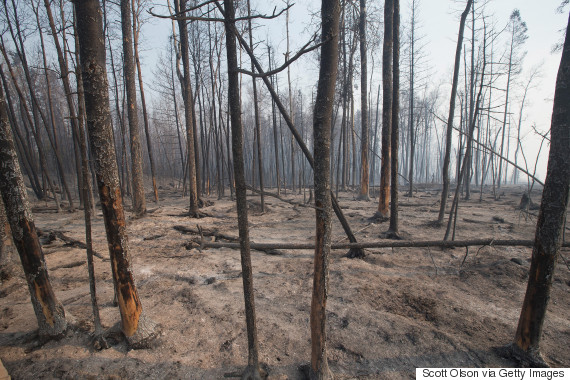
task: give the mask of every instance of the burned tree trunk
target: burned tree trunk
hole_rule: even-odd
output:
[[[440,210],[437,221],[440,225],[443,221],[446,203],[449,192],[449,186],[450,182],[449,175],[449,171],[452,143],[452,139],[453,123],[458,82],[463,37],[466,19],[472,4],[472,0],[468,0],[466,7],[461,16],[456,50],[454,71],[452,85],[449,114],[447,122],[446,143],[443,167],[443,188],[441,198]]]
[[[0,86],[0,163],[0,191],[6,210],[6,214],[11,228],[13,240],[19,254],[29,288],[32,303],[37,319],[40,337],[46,338],[57,337],[63,334],[67,328],[67,324],[63,307],[54,294],[49,277],[43,253],[27,199],[26,189],[19,165],[7,112],[4,92]]]
[[[566,36],[556,84],[551,125],[551,144],[547,172],[537,224],[528,284],[513,345],[515,353],[530,361],[532,365],[544,364],[540,351],[540,340],[551,289],[553,274],[559,253],[564,229],[564,223],[570,192],[570,119],[570,19],[566,32]]]
[[[188,32],[186,20],[179,18],[178,23],[180,31],[180,47],[183,65],[183,96],[185,108],[185,117],[187,137],[187,163],[189,182],[189,213],[191,217],[199,217],[199,208],[196,173],[195,146],[194,141],[195,137],[194,132],[194,104],[192,98],[192,90],[190,74],[189,49]],[[177,13],[186,9],[186,0],[175,0],[175,9]]]
[[[322,39],[324,43],[321,49],[321,60],[313,123],[314,131],[314,178],[316,214],[316,241],[314,263],[314,271],[310,321],[311,331],[311,360],[310,375],[311,379],[327,379],[331,378],[328,366],[326,343],[326,311],[328,272],[328,258],[331,246],[332,222],[332,215],[330,159],[332,112],[334,99],[338,60],[338,42],[340,7],[338,0],[328,1],[324,0],[321,7],[322,27]]]
[[[389,213],[390,187],[391,139],[392,109],[392,70],[393,36],[393,0],[385,0],[384,11],[384,37],[382,62],[383,98],[382,131],[381,164],[380,189],[378,209],[376,215],[379,218],[384,219],[388,217]]]
[[[116,287],[123,331],[131,347],[136,348],[146,347],[156,336],[155,326],[151,320],[144,317],[143,310],[134,281],[128,249],[128,239],[114,145],[110,109],[100,4],[98,0],[76,0],[75,4],[78,26],[77,32],[80,46],[80,54],[90,146],[95,159],[95,168],[100,199],[105,225],[114,281]]]
[[[144,188],[144,183],[139,129],[136,96],[135,71],[133,52],[132,30],[131,9],[131,0],[121,0],[121,18],[123,45],[123,70],[124,74],[127,99],[127,110],[129,126],[131,158],[132,192],[133,210],[136,216],[143,216],[146,212],[146,204]]]
[[[367,57],[366,34],[366,0],[360,0],[360,18],[359,29],[360,45],[361,67],[361,175],[359,199],[365,200],[369,201],[369,151],[369,140],[368,101],[367,96],[368,92],[367,75]]]
[[[399,0],[393,0],[393,18],[392,22],[393,30],[393,45],[392,100],[391,137],[391,185],[390,190],[391,194],[390,215],[390,221],[388,233],[389,237],[394,238],[399,238],[398,231],[398,159],[399,137],[399,110],[400,104],[399,100],[400,94],[399,84],[400,80],[399,64],[400,50],[400,40],[399,36],[400,18],[400,9]]]
[[[259,356],[253,288],[253,280],[250,247],[246,191],[243,150],[243,138],[237,57],[236,37],[234,32],[235,24],[235,13],[233,0],[224,0],[224,12],[226,36],[226,45],[228,72],[228,100],[230,109],[232,140],[233,162],[235,181],[236,199],[240,245],[246,321],[248,340],[248,366],[241,379],[261,379],[262,373],[259,366]]]
[[[158,187],[156,177],[156,172],[151,139],[149,128],[148,114],[146,104],[145,94],[138,48],[138,40],[140,29],[137,23],[138,21],[138,14],[135,8],[135,2],[132,0],[132,13],[133,17],[132,21],[133,35],[134,57],[137,69],[137,74],[139,85],[139,89],[143,114],[144,128],[147,146],[153,189],[154,199],[157,204],[159,200],[158,195]]]

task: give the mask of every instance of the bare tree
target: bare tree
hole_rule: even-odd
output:
[[[241,259],[248,343],[248,365],[241,379],[260,379],[264,375],[259,366],[259,354],[253,288],[253,279],[250,249],[246,188],[243,153],[243,130],[241,118],[241,102],[239,88],[238,66],[235,27],[235,13],[233,0],[224,0],[224,15],[226,35],[226,45],[228,72],[228,100],[230,108],[232,139],[233,165],[234,169],[238,226],[240,242]]]
[[[20,256],[38,325],[40,337],[49,338],[61,336],[67,328],[67,324],[63,307],[54,294],[49,277],[44,257],[28,202],[25,185],[18,161],[5,102],[4,92],[0,85],[0,163],[0,191],[12,233],[13,240]]]
[[[142,158],[139,129],[136,96],[135,69],[133,51],[131,8],[131,0],[121,0],[121,20],[123,44],[123,69],[126,89],[127,101],[127,110],[129,126],[131,157],[132,192],[133,210],[136,216],[143,216],[146,212],[146,204],[144,188],[144,181],[142,165]]]
[[[570,110],[567,106],[570,102],[570,20],[569,18],[561,60],[556,82],[551,125],[551,143],[547,171],[538,218],[528,283],[526,292],[515,336],[515,341],[512,346],[514,355],[528,362],[533,366],[545,365],[540,350],[540,341],[552,284],[553,274],[560,251],[570,193]]]
[[[184,105],[187,140],[187,162],[189,185],[189,213],[191,217],[199,217],[199,209],[198,193],[196,173],[195,145],[194,141],[195,137],[194,132],[194,108],[193,95],[190,74],[189,47],[187,21],[181,17],[178,21],[180,33],[180,53],[182,58],[183,68],[182,82]],[[175,0],[175,9],[177,13],[186,10],[187,0]]]
[[[360,13],[359,26],[361,70],[361,177],[359,198],[365,200],[369,200],[369,133],[368,110],[368,105],[367,62],[366,29],[366,0],[360,0]]]
[[[376,213],[376,217],[383,219],[387,218],[389,214],[390,188],[390,165],[391,161],[390,157],[392,114],[392,76],[393,32],[393,11],[394,5],[393,0],[385,0],[384,7],[384,35],[382,65],[383,97],[382,130],[381,163],[380,190],[378,209]]]
[[[455,105],[461,56],[461,52],[466,19],[472,4],[473,0],[468,0],[465,9],[461,15],[455,58],[454,72],[453,77],[450,101],[449,113],[447,123],[446,142],[444,160],[442,172],[443,178],[443,188],[441,198],[440,208],[437,223],[441,225],[443,221],[447,199],[449,192],[450,179],[449,178],[449,171],[452,143],[453,119],[454,121]]]
[[[327,379],[332,378],[328,366],[326,343],[326,311],[328,272],[328,257],[330,252],[332,229],[332,215],[330,159],[332,114],[338,62],[338,44],[340,5],[338,0],[323,0],[321,6],[322,32],[321,36],[323,43],[321,50],[321,59],[317,92],[315,103],[313,123],[314,151],[314,176],[316,215],[316,241],[314,263],[314,272],[310,322],[311,330],[311,356],[310,379]]]
[[[151,173],[152,182],[155,202],[158,202],[158,192],[156,176],[156,172],[151,139],[149,128],[149,124],[143,80],[138,48],[139,44],[139,38],[141,25],[140,16],[140,8],[142,8],[140,0],[138,1],[132,0],[132,13],[133,17],[132,19],[134,55],[137,70],[137,74],[143,114],[144,128],[146,140]]]
[[[136,288],[130,261],[126,223],[123,207],[123,200],[120,188],[111,121],[102,20],[99,0],[75,0],[75,7],[77,18],[77,33],[80,47],[81,75],[84,83],[85,105],[90,146],[95,159],[95,170],[110,254],[113,277],[122,321],[122,330],[132,348],[146,347],[157,337],[157,328],[150,318],[146,317]]]

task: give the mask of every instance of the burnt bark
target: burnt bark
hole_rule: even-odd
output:
[[[570,187],[570,115],[570,20],[569,19],[555,90],[551,127],[551,143],[547,171],[538,219],[528,283],[515,337],[514,347],[521,351],[534,365],[543,363],[540,351],[540,341],[547,308],[550,297],[550,292],[553,276],[563,237],[565,216],[569,201]]]
[[[141,100],[143,115],[144,128],[146,140],[151,173],[154,197],[155,202],[158,203],[159,200],[158,195],[158,190],[156,176],[156,172],[151,139],[149,128],[148,114],[146,105],[146,101],[140,61],[138,49],[138,39],[140,30],[137,24],[137,13],[135,7],[135,0],[132,0],[133,30],[133,36],[134,58],[137,69],[137,76],[139,84],[139,89]]]
[[[191,217],[199,217],[199,212],[198,207],[199,207],[197,187],[195,151],[194,118],[194,104],[192,98],[192,90],[190,74],[189,49],[188,30],[186,20],[178,20],[180,34],[180,52],[183,64],[183,73],[182,80],[184,105],[187,139],[187,162],[189,185],[189,213]],[[186,8],[187,0],[175,0],[175,10],[177,13]]]
[[[330,379],[331,375],[328,366],[326,343],[326,307],[328,288],[328,268],[331,245],[332,223],[332,204],[330,158],[332,114],[337,75],[338,57],[338,43],[340,8],[339,0],[323,0],[321,7],[322,29],[322,39],[324,43],[321,49],[321,59],[313,122],[314,152],[314,178],[316,214],[316,232],[313,285],[310,320],[311,332],[311,358],[310,375],[311,379]]]
[[[129,126],[131,158],[132,194],[133,210],[136,216],[143,216],[146,212],[146,203],[144,189],[144,182],[138,118],[137,110],[136,91],[132,33],[131,6],[131,0],[121,0],[120,6],[121,12],[121,20],[123,45],[123,69],[126,89],[127,107]]]
[[[240,241],[241,263],[242,267],[246,322],[248,341],[248,365],[241,379],[261,379],[263,374],[259,365],[259,354],[254,301],[252,268],[250,252],[250,246],[246,192],[243,150],[243,132],[241,116],[241,106],[238,71],[236,37],[234,32],[235,24],[235,13],[233,0],[224,0],[224,13],[226,36],[226,47],[228,71],[228,100],[230,109],[233,162],[238,220],[238,226]]]
[[[391,142],[392,108],[392,86],[393,22],[393,0],[385,0],[384,11],[384,35],[382,65],[383,99],[382,130],[381,167],[379,203],[376,215],[380,218],[384,219],[388,217],[389,213],[390,189]]]
[[[449,113],[447,122],[446,141],[444,160],[442,172],[443,178],[443,188],[441,198],[440,209],[437,221],[440,225],[443,221],[447,199],[449,192],[449,186],[450,182],[449,175],[449,171],[452,143],[453,122],[455,110],[455,105],[457,90],[463,37],[466,19],[472,4],[473,0],[468,0],[465,9],[461,15],[455,59],[454,71],[452,85],[450,103]]]
[[[26,189],[19,165],[7,112],[4,92],[0,85],[0,163],[0,191],[5,207],[6,215],[10,225],[13,240],[20,257],[38,324],[40,338],[46,338],[59,337],[67,330],[67,324],[63,307],[54,294],[49,277],[42,249],[39,240],[27,198]]]
[[[361,80],[361,175],[359,199],[365,200],[369,200],[369,142],[368,100],[367,67],[366,25],[366,0],[360,0],[360,9],[359,32],[360,42]]]
[[[122,195],[120,188],[111,121],[104,43],[100,5],[98,0],[75,0],[78,28],[77,32],[80,46],[81,74],[83,79],[88,132],[91,150],[95,159],[95,169],[111,261],[113,277],[117,292],[123,332],[132,348],[147,347],[156,336],[156,330],[152,321],[144,316],[142,305],[137,292],[131,267]]]
[[[400,19],[400,9],[399,0],[393,0],[393,18],[392,22],[393,30],[393,44],[392,101],[391,136],[391,186],[390,191],[391,195],[390,212],[390,221],[388,233],[390,238],[399,238],[398,233],[399,226],[398,219],[398,159],[399,137],[399,132],[400,84],[399,60],[400,56],[400,39],[399,35]]]

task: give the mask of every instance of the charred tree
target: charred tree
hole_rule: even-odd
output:
[[[326,343],[326,311],[329,255],[331,247],[332,223],[332,214],[330,157],[332,114],[337,74],[338,58],[338,43],[340,8],[339,0],[323,0],[321,5],[322,35],[321,59],[313,122],[314,152],[314,175],[316,218],[316,233],[313,286],[310,318],[311,334],[311,356],[310,379],[327,379],[332,378],[328,366]]]
[[[54,294],[49,277],[42,249],[27,199],[26,189],[18,161],[7,111],[4,93],[0,85],[0,163],[0,191],[5,207],[6,214],[12,233],[13,240],[20,257],[38,324],[40,338],[46,338],[60,337],[68,327],[63,307]]]
[[[369,132],[368,109],[368,98],[367,69],[367,57],[366,34],[366,0],[360,0],[360,13],[359,26],[361,73],[361,168],[360,189],[359,198],[363,200],[369,200],[369,145]]]
[[[136,216],[143,216],[146,212],[146,204],[144,188],[144,182],[138,118],[136,96],[135,69],[133,51],[131,8],[131,0],[121,0],[120,6],[121,10],[121,20],[123,45],[123,70],[126,90],[127,106],[127,110],[129,127],[131,158],[132,194],[133,210]]]
[[[122,330],[132,348],[146,348],[154,339],[157,333],[155,324],[144,313],[135,284],[130,259],[122,195],[120,188],[111,121],[102,20],[99,0],[75,0],[75,6],[78,27],[77,31],[80,48],[81,74],[83,80],[88,132],[91,150],[95,160],[95,169],[111,261],[112,270],[122,323]]]
[[[259,365],[259,355],[253,287],[253,278],[251,261],[246,190],[243,150],[243,130],[241,116],[241,102],[239,88],[238,63],[235,29],[235,13],[233,0],[224,0],[224,14],[226,37],[226,47],[228,71],[228,100],[230,108],[233,162],[238,220],[243,284],[247,333],[248,337],[248,365],[241,379],[261,379],[264,374]]]
[[[140,24],[138,14],[135,5],[135,0],[132,0],[132,13],[133,17],[132,20],[134,56],[134,60],[136,64],[137,72],[143,115],[144,128],[147,146],[148,155],[150,166],[153,189],[155,203],[158,203],[158,190],[156,176],[156,172],[151,139],[149,128],[148,112],[147,111],[145,94],[138,48],[139,44]]]
[[[187,164],[189,184],[189,213],[191,217],[199,217],[199,207],[197,183],[196,172],[195,145],[194,141],[195,137],[194,132],[194,108],[193,95],[190,74],[189,47],[188,32],[187,21],[181,18],[178,22],[180,37],[180,53],[182,58],[183,68],[182,82],[183,92],[185,118],[187,138]],[[186,9],[187,0],[175,0],[175,9],[177,13]]]
[[[544,365],[540,350],[540,342],[544,320],[548,304],[555,266],[559,255],[564,231],[564,223],[570,195],[570,123],[570,46],[570,18],[569,20],[556,84],[551,125],[551,143],[547,171],[538,219],[533,250],[528,284],[520,316],[513,346],[515,355],[521,356],[525,361],[529,361],[533,366]]]
[[[449,192],[450,179],[449,178],[449,170],[452,145],[452,140],[453,122],[455,110],[455,105],[458,83],[459,72],[460,68],[461,52],[466,19],[471,7],[473,0],[468,0],[465,9],[461,15],[455,58],[454,72],[453,77],[450,101],[449,113],[447,123],[446,140],[444,160],[442,172],[443,178],[443,188],[441,198],[440,208],[437,223],[441,225],[443,221],[447,199]]]
[[[385,219],[389,216],[390,187],[391,141],[392,109],[392,83],[393,28],[393,11],[394,5],[393,0],[385,0],[384,9],[384,35],[382,63],[383,101],[382,126],[381,166],[379,204],[376,214],[376,218]]]
[[[390,210],[390,222],[388,232],[388,237],[393,238],[399,238],[398,205],[398,173],[399,125],[400,93],[400,67],[399,63],[400,53],[400,37],[399,33],[400,23],[400,9],[399,0],[393,0],[393,21],[392,19],[393,33],[392,38],[393,38],[392,95],[391,140],[391,184],[390,191],[391,195]]]

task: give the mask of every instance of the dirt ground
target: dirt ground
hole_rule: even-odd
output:
[[[38,343],[37,326],[23,274],[19,267],[0,284],[0,358],[13,379],[215,379],[237,377],[247,362],[247,347],[239,250],[225,249],[198,250],[188,243],[198,236],[182,233],[173,226],[214,230],[237,238],[236,204],[229,199],[205,198],[213,204],[202,209],[208,216],[195,220],[184,216],[188,200],[172,190],[162,189],[159,206],[148,200],[149,215],[141,219],[129,219],[128,230],[133,269],[145,313],[161,327],[161,337],[152,349],[128,350],[124,340],[111,338],[112,347],[99,352],[90,347],[90,334],[93,328],[85,250],[68,246],[60,238],[43,245],[54,291],[76,324],[61,340]],[[348,259],[340,249],[331,252],[328,309],[328,359],[336,379],[414,379],[416,367],[516,367],[496,351],[513,340],[528,277],[531,248],[507,247],[474,247],[457,249],[421,248],[367,249],[365,259]],[[282,250],[274,254],[252,250],[256,309],[261,361],[267,366],[270,379],[302,379],[299,368],[310,360],[309,314],[312,285],[312,251]],[[526,218],[516,209],[524,189],[508,187],[497,201],[487,188],[480,203],[478,193],[460,204],[456,238],[534,239],[536,217]],[[266,196],[267,211],[261,215],[258,195],[250,199],[250,233],[253,242],[312,242],[314,238],[314,210],[295,206]],[[570,251],[564,248],[555,272],[542,343],[542,354],[553,367],[570,367],[570,271],[564,260],[570,260]],[[408,240],[442,240],[445,229],[428,226],[437,217],[439,193],[437,188],[422,188],[411,199],[400,194],[400,227]],[[114,305],[111,272],[101,213],[94,220],[94,246],[106,259],[95,258],[99,302],[103,324],[107,329],[119,321],[119,311]],[[359,241],[377,241],[388,225],[369,221],[376,209],[378,200],[356,201],[354,193],[341,192],[339,200]],[[85,242],[82,211],[55,213],[42,209],[46,204],[37,202],[34,214],[37,226],[44,231],[58,231]],[[344,241],[345,235],[335,219],[333,242]],[[289,192],[282,197],[302,203],[304,196]],[[539,194],[532,194],[536,204],[541,200]]]

